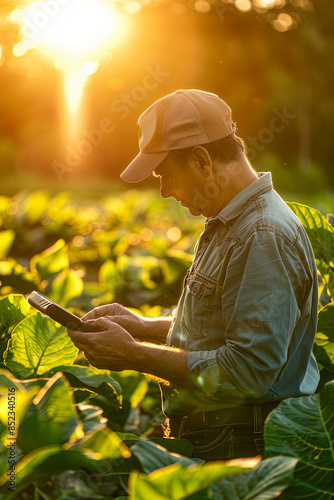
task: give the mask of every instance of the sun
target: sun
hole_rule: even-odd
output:
[[[45,43],[71,53],[78,53],[94,49],[109,35],[113,32],[115,23],[115,14],[113,9],[93,0],[72,0],[58,22],[50,23],[49,29],[45,30],[41,33],[41,42]]]
[[[127,20],[124,14],[102,0],[38,0],[23,8],[14,9],[9,17],[11,21],[20,25],[19,35],[21,40],[13,47],[13,54],[18,57],[23,56],[29,50],[36,49],[47,57],[52,59],[54,64],[58,69],[63,70],[65,76],[64,89],[70,121],[70,129],[74,132],[74,121],[78,121],[82,92],[88,78],[98,70],[101,57],[105,56],[106,52],[112,57],[110,50],[116,48],[125,37],[127,30]]]
[[[109,5],[105,5],[102,0],[49,0],[33,2],[23,9],[15,9],[11,14],[11,21],[19,23],[21,27],[20,32],[21,41],[15,48],[14,55],[21,55],[29,49],[45,45],[57,51],[69,54],[78,55],[96,50],[103,44],[114,44],[124,30],[124,21],[119,12]]]

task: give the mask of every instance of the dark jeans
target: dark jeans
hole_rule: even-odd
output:
[[[236,426],[230,425],[206,429],[202,429],[197,431],[182,434],[180,437],[187,439],[193,444],[194,448],[191,458],[199,458],[206,461],[227,460],[244,457],[250,457],[258,455],[263,455],[264,449],[264,443],[263,432],[254,433],[254,428],[253,424],[240,424]]]

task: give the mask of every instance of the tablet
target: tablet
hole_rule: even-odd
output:
[[[97,329],[92,327],[82,320],[77,316],[71,313],[59,305],[49,299],[40,293],[35,291],[33,291],[27,298],[28,303],[38,310],[44,314],[48,316],[69,330],[76,330],[88,332],[91,331],[97,331]]]

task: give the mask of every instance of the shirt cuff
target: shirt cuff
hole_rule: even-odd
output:
[[[219,350],[214,350],[212,351],[191,351],[188,357],[188,366],[190,377],[194,384],[208,396],[214,398],[229,397],[235,399],[235,398],[239,399],[246,396],[242,393],[229,378],[225,371],[223,376],[223,370],[220,366],[217,360]]]

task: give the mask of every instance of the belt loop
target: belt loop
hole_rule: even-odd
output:
[[[178,439],[182,434],[185,428],[187,419],[187,416],[185,416],[181,418],[180,424],[177,434]]]
[[[262,417],[261,406],[259,405],[252,405],[253,414],[254,430],[254,434],[258,434],[263,432],[263,422]]]

